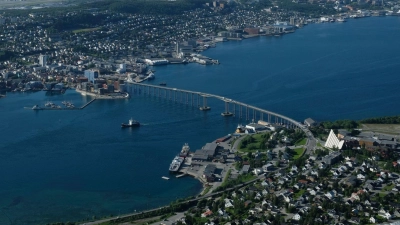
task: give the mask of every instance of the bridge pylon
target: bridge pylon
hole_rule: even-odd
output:
[[[202,105],[199,109],[203,111],[207,111],[211,109],[208,105],[207,107],[207,97],[209,96],[206,95],[202,95],[203,99],[203,107]]]
[[[230,104],[231,100],[224,100],[225,102],[225,111],[221,113],[221,115],[226,117],[231,116],[235,115],[233,113],[229,111],[229,102]]]

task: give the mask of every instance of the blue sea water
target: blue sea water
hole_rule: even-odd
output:
[[[245,123],[237,118],[223,118],[220,114],[223,110],[223,103],[209,99],[212,110],[206,113],[190,106],[153,97],[133,95],[131,99],[114,101],[97,100],[83,110],[67,111],[33,111],[22,108],[51,101],[61,105],[62,100],[71,101],[78,107],[91,99],[69,90],[64,95],[46,96],[44,92],[30,93],[10,93],[0,101],[0,224],[45,224],[51,222],[79,221],[111,215],[117,215],[164,205],[176,199],[198,194],[202,185],[195,179],[188,177],[177,179],[172,177],[169,181],[160,178],[168,175],[168,165],[186,141],[193,150],[201,148],[204,144],[233,131],[238,123]],[[224,96],[282,114],[301,121],[310,116],[316,120],[359,119],[376,116],[397,115],[400,111],[398,88],[399,84],[400,53],[400,17],[372,17],[341,23],[313,24],[298,30],[293,34],[277,37],[263,37],[221,43],[215,48],[207,50],[202,54],[220,60],[221,65],[205,66],[194,64],[155,67],[156,77],[153,83],[165,82],[171,87],[211,93]],[[120,123],[125,122],[132,116],[144,125],[137,129],[120,129]]]

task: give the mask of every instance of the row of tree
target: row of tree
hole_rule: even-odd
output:
[[[360,123],[371,124],[399,124],[400,122],[400,115],[396,116],[392,116],[380,117],[365,119],[361,120]]]

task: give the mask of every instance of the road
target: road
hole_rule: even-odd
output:
[[[182,202],[184,203],[192,202],[194,201],[198,201],[202,199],[220,195],[225,192],[234,190],[234,189],[243,187],[255,182],[260,179],[264,179],[265,175],[263,174],[261,175],[260,175],[256,178],[250,181],[237,185],[234,187],[226,189],[226,190],[214,193],[207,193],[207,194],[200,197],[197,197],[193,199]],[[159,207],[161,208],[157,208],[140,212],[123,215],[109,218],[91,222],[83,223],[85,225],[93,225],[100,224],[106,222],[107,222],[121,218],[125,218],[143,213],[146,213],[155,211],[160,209],[164,207]],[[311,132],[307,129],[303,129],[304,130],[307,136],[307,141],[306,145],[307,149],[306,153],[309,154],[315,149],[316,145],[316,141],[314,137]],[[240,142],[240,140],[245,137],[244,136],[237,138],[237,139],[233,145],[234,146],[229,146],[232,152],[235,153],[238,145]],[[233,169],[231,164],[230,166],[224,167],[223,171],[222,171],[226,176],[226,174],[229,169]],[[274,172],[269,172],[272,173],[276,173]],[[168,206],[164,206],[166,207],[170,207]]]
[[[264,178],[263,174],[262,177],[260,174],[260,176],[252,180],[235,186],[236,187],[229,188],[223,191],[221,191],[214,193],[209,193],[200,197],[196,197],[196,198],[184,201],[181,203],[186,203],[198,201],[207,198],[220,195],[224,193],[225,192],[234,190],[236,188],[240,188],[248,185],[252,183],[253,183],[259,179]],[[92,225],[99,224],[107,222],[118,219],[121,219],[140,214],[145,213],[156,211],[163,208],[169,207],[170,206],[166,206],[158,208],[157,208],[140,212],[123,215],[109,218],[95,221],[91,222],[82,223],[82,225]]]

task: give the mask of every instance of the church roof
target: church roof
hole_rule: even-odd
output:
[[[341,149],[343,147],[344,141],[339,141],[339,140],[336,136],[332,129],[331,129],[330,133],[325,144],[325,147],[329,148],[333,148],[335,147],[339,149]]]

